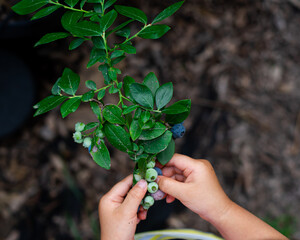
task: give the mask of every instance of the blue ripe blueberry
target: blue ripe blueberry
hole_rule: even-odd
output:
[[[150,160],[147,164],[147,168],[154,168],[155,166],[155,160],[154,159]]]
[[[154,203],[154,198],[151,196],[146,196],[144,199],[143,203],[143,207],[145,206],[148,207],[146,206],[151,207]]]
[[[156,191],[155,193],[151,193],[151,195],[154,199],[154,200],[158,201],[159,200],[163,200],[161,199],[165,198],[166,194],[160,190]]]
[[[77,131],[73,134],[73,138],[76,143],[82,143],[83,141],[81,132]]]
[[[75,130],[76,132],[80,132],[84,130],[85,126],[85,124],[80,122],[77,122],[75,125]]]
[[[89,148],[90,147],[92,143],[92,139],[90,137],[86,137],[83,141],[83,145],[85,148]]]
[[[183,136],[185,132],[185,126],[184,128],[183,123],[178,123],[180,124],[176,124],[170,129],[173,134],[173,137],[174,139],[183,137]]]
[[[157,192],[158,188],[158,184],[155,182],[150,182],[147,187],[148,188],[148,192],[150,193],[154,193]]]
[[[156,170],[156,171],[158,175],[158,176],[162,176],[163,174],[162,175],[162,170],[160,168],[156,167],[153,168]]]
[[[152,182],[156,180],[158,175],[155,169],[154,168],[150,168],[148,169],[147,169],[145,178],[148,182]]]

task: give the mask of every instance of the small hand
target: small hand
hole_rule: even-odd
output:
[[[131,174],[120,182],[115,185],[107,194],[103,196],[99,203],[99,212],[101,231],[101,240],[130,240],[134,239],[135,230],[138,223],[146,218],[147,211],[141,208],[138,212],[138,209],[140,204],[147,191],[147,183],[145,180],[141,180],[130,190],[132,183],[133,176]]]
[[[174,197],[182,202],[187,207],[207,220],[213,218],[219,218],[227,208],[231,201],[227,197],[219,183],[212,166],[207,160],[196,160],[186,156],[178,154],[175,154],[162,170],[164,176],[159,176],[157,181],[160,189],[168,195],[166,201],[169,203],[173,201]]]

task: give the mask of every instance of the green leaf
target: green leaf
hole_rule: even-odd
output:
[[[39,9],[47,4],[48,4],[48,0],[22,0],[13,6],[12,9],[13,11],[20,15],[24,15],[29,14]]]
[[[84,130],[82,131],[87,131],[98,126],[99,124],[99,122],[91,122],[86,125],[85,126]]]
[[[125,76],[123,80],[124,84],[123,85],[124,95],[129,98],[132,99],[133,99],[130,93],[129,85],[132,83],[135,83],[135,81],[132,77],[128,76]]]
[[[157,108],[160,109],[162,108],[169,103],[172,98],[173,94],[173,85],[170,81],[169,83],[167,83],[158,88],[155,95],[155,100]]]
[[[70,31],[71,27],[76,23],[82,18],[83,14],[82,12],[72,11],[66,11],[68,12],[64,13],[61,19],[62,27],[68,31]]]
[[[103,90],[100,90],[97,96],[97,99],[100,101],[105,95],[105,89],[101,89]]]
[[[104,81],[106,85],[110,83],[111,81],[110,76],[109,78],[108,72],[109,66],[106,64],[102,64],[104,65],[100,65],[98,68],[100,72],[101,71],[103,75],[104,79]]]
[[[125,57],[126,56],[122,56],[114,59],[113,58],[112,65],[114,65],[118,63],[124,59]]]
[[[109,68],[108,73],[109,77],[113,80],[117,80],[117,72],[115,68]]]
[[[159,137],[152,140],[142,142],[142,146],[144,147],[144,151],[151,154],[155,154],[160,152],[166,149],[170,142],[172,138],[172,132],[168,130],[164,133],[164,134]]]
[[[117,17],[117,12],[114,10],[112,10],[106,14],[101,18],[100,25],[100,31],[103,32],[104,32],[113,24]]]
[[[125,115],[137,109],[138,107],[138,105],[132,105],[130,106],[129,106],[125,109],[123,111],[124,116]]]
[[[104,6],[104,10],[105,10],[113,5],[117,0],[109,0],[105,2]]]
[[[49,43],[59,39],[62,39],[67,37],[71,35],[70,34],[65,32],[55,32],[53,33],[48,33],[45,35],[34,45],[35,47],[40,45]]]
[[[141,118],[140,118],[144,125],[144,123],[145,123],[150,119],[151,115],[149,111],[143,111],[141,114]]]
[[[53,109],[60,104],[66,99],[69,97],[65,96],[54,96],[52,95],[45,98],[36,104],[34,107],[34,108],[38,110],[35,112],[34,117],[47,112]]]
[[[144,12],[139,9],[132,7],[117,5],[116,4],[115,8],[120,14],[130,18],[141,22],[145,24],[147,24],[147,17]]]
[[[87,0],[82,0],[80,3],[80,8],[82,9],[84,6]]]
[[[143,179],[144,177],[145,179],[145,176],[147,168],[147,158],[140,158],[138,161],[138,168]]]
[[[54,5],[55,6],[50,6],[42,9],[34,15],[31,19],[31,20],[35,20],[49,15],[55,11],[59,8],[60,8],[60,6]]]
[[[64,0],[66,4],[67,4],[71,7],[73,8],[79,1],[80,0]]]
[[[111,56],[112,60],[114,58],[116,58],[124,55],[124,51],[122,50],[114,50],[116,51],[112,52]]]
[[[115,147],[123,152],[132,151],[132,144],[130,140],[130,136],[129,133],[124,130],[121,126],[117,126],[110,123],[108,123],[104,125],[104,131],[105,135],[110,143]]]
[[[65,68],[60,81],[59,80],[58,86],[66,93],[70,95],[75,95],[76,92],[79,86],[80,80],[80,78],[78,74],[74,73],[71,69],[67,68]]]
[[[136,54],[136,48],[130,45],[126,44],[118,46],[125,52],[129,54]]]
[[[159,22],[167,18],[172,15],[181,7],[184,2],[185,1],[182,1],[178,2],[170,6],[157,15],[153,21],[152,24]]]
[[[137,35],[140,37],[146,39],[157,39],[161,37],[170,30],[170,27],[166,25],[153,25],[146,28]]]
[[[107,32],[106,36],[109,36],[111,33],[116,32],[120,30],[126,26],[130,23],[134,21],[134,20],[131,19],[121,24],[112,30],[108,32]],[[130,32],[129,33],[130,35]]]
[[[100,144],[95,146],[97,149],[96,153],[95,151],[94,153],[92,149],[90,152],[90,153],[93,159],[99,166],[104,168],[108,170],[111,166],[111,161],[109,152],[104,142],[105,141],[100,141]]]
[[[135,141],[140,135],[142,131],[141,126],[140,128],[138,120],[133,120],[131,123],[129,131],[130,133],[130,135],[133,141]]]
[[[95,94],[93,90],[92,90],[90,91],[89,91],[83,94],[81,100],[84,102],[89,102],[92,98],[93,100],[94,94]]]
[[[100,122],[101,120],[101,110],[98,104],[94,102],[91,101],[90,104],[91,108],[93,112],[97,117]]]
[[[78,108],[81,102],[81,101],[80,97],[74,97],[76,98],[72,98],[67,101],[63,104],[62,105],[60,111],[61,109],[61,114],[63,118],[64,118],[71,113],[75,112]]]
[[[79,37],[88,36],[99,36],[101,33],[99,25],[95,23],[88,21],[81,21],[70,26],[68,30],[69,31],[75,36]]]
[[[130,93],[134,100],[141,105],[145,107],[153,109],[154,101],[153,96],[150,89],[146,86],[142,84],[138,83],[133,83],[129,85],[129,87]]]
[[[69,46],[69,50],[73,50],[79,47],[79,46],[86,40],[82,38],[79,38],[75,39],[71,42]]]
[[[91,80],[87,80],[85,83],[86,87],[92,90],[97,90],[97,87],[95,82]]]
[[[130,36],[131,31],[129,27],[127,26],[123,28],[117,31],[116,30],[116,35],[127,38]]]
[[[98,22],[97,23],[101,22],[101,18],[97,15],[94,15],[90,17],[90,20],[94,22]]]
[[[156,123],[155,120],[156,119],[150,118],[150,120],[145,123],[142,127],[142,130],[146,130],[154,127],[155,123]]]
[[[87,69],[88,68],[92,66],[98,62],[102,62],[104,61],[106,56],[106,52],[104,50],[100,49],[94,47],[91,52],[90,57],[90,59],[87,65]]]
[[[118,106],[114,105],[107,105],[103,110],[103,115],[104,119],[111,123],[118,124],[125,124],[125,120],[122,115],[122,111]]]
[[[154,97],[156,92],[156,91],[159,87],[159,82],[156,76],[153,72],[150,72],[145,78],[143,82],[143,84],[147,86],[151,91],[153,95]]]
[[[168,146],[164,151],[160,152],[157,156],[158,161],[163,165],[167,164],[171,159],[173,156],[175,152],[175,142],[172,138]]]
[[[176,114],[186,112],[190,110],[191,106],[191,100],[189,99],[184,99],[186,100],[181,100],[166,108],[162,110],[163,113],[168,114]]]
[[[60,86],[59,88],[58,84],[61,78],[58,78],[58,79],[53,86],[51,90],[51,93],[54,95],[60,95],[61,91]]]
[[[187,111],[182,113],[176,114],[166,114],[166,122],[167,122],[172,125],[177,124],[182,122],[189,116],[190,110]]]
[[[167,129],[167,127],[163,124],[160,122],[156,122],[153,128],[147,129],[148,130],[143,130],[139,138],[139,140],[151,140],[156,138],[162,135]]]
[[[102,37],[94,37],[96,36],[92,37],[92,41],[94,45],[94,47],[100,49],[105,50],[105,45],[104,41]]]

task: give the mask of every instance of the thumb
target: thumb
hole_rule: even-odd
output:
[[[185,183],[179,182],[171,178],[163,176],[158,176],[157,181],[160,190],[180,200],[183,193],[182,193],[185,187],[184,184]]]
[[[147,191],[147,182],[143,179],[141,179],[128,193],[122,205],[127,211],[136,213],[139,206]]]

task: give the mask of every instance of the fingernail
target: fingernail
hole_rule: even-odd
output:
[[[137,186],[143,189],[146,189],[147,187],[147,183],[144,179],[140,179],[142,180],[138,181],[137,185],[139,185]]]

